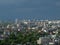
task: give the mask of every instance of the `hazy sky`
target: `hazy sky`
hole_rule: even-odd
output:
[[[9,19],[7,20],[11,19],[12,20],[16,18],[23,19],[60,19],[60,1],[58,0],[0,0],[0,20],[5,20]]]

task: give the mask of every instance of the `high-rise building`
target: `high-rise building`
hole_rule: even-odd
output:
[[[18,19],[16,19],[15,22],[16,25],[18,23]]]

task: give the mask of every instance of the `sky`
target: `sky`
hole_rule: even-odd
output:
[[[17,18],[20,19],[35,19],[46,20],[44,19],[53,20],[57,19],[55,20],[60,19],[60,0],[0,0],[0,20],[13,20]]]

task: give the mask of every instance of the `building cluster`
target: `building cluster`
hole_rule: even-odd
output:
[[[51,20],[53,21],[45,20],[39,20],[41,21],[37,20],[20,20],[16,19],[14,23],[8,24],[6,25],[2,23],[4,22],[0,23],[0,40],[3,40],[6,36],[6,38],[11,34],[9,33],[14,32],[16,35],[16,32],[30,32],[28,31],[32,32],[30,31],[36,31],[40,33],[44,33],[43,32],[50,34],[46,37],[47,36],[43,37],[40,37],[38,41],[37,39],[37,43],[40,44],[47,45],[51,44],[51,45],[59,43],[57,44],[60,44],[60,35],[57,39],[56,34],[57,36],[59,29],[60,31],[60,20]]]

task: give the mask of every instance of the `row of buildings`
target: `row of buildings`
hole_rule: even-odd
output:
[[[6,26],[3,22],[1,23],[0,24],[0,40],[2,40],[6,37],[7,37],[12,33],[10,32],[14,32],[16,36],[16,32],[25,32],[29,31],[27,32],[32,31],[36,31],[40,33],[43,33],[44,32],[49,34],[48,37],[43,37],[39,38],[39,40],[37,40],[37,43],[40,44],[40,41],[42,43],[43,42],[47,43],[42,45],[46,45],[50,44],[46,42],[49,42],[48,39],[49,41],[51,36],[52,40],[52,41],[50,42],[55,43],[55,39],[58,39],[56,38],[55,38],[58,33],[58,32],[60,29],[60,20],[51,20],[53,21],[45,20],[39,20],[41,21],[37,20],[20,20],[16,19],[14,23],[8,23]],[[60,38],[58,38],[59,42],[60,45]],[[45,38],[46,40],[43,39]],[[48,38],[49,36],[49,40]],[[7,22],[6,21],[6,23],[7,23]],[[41,40],[42,40],[43,41],[41,41]]]

